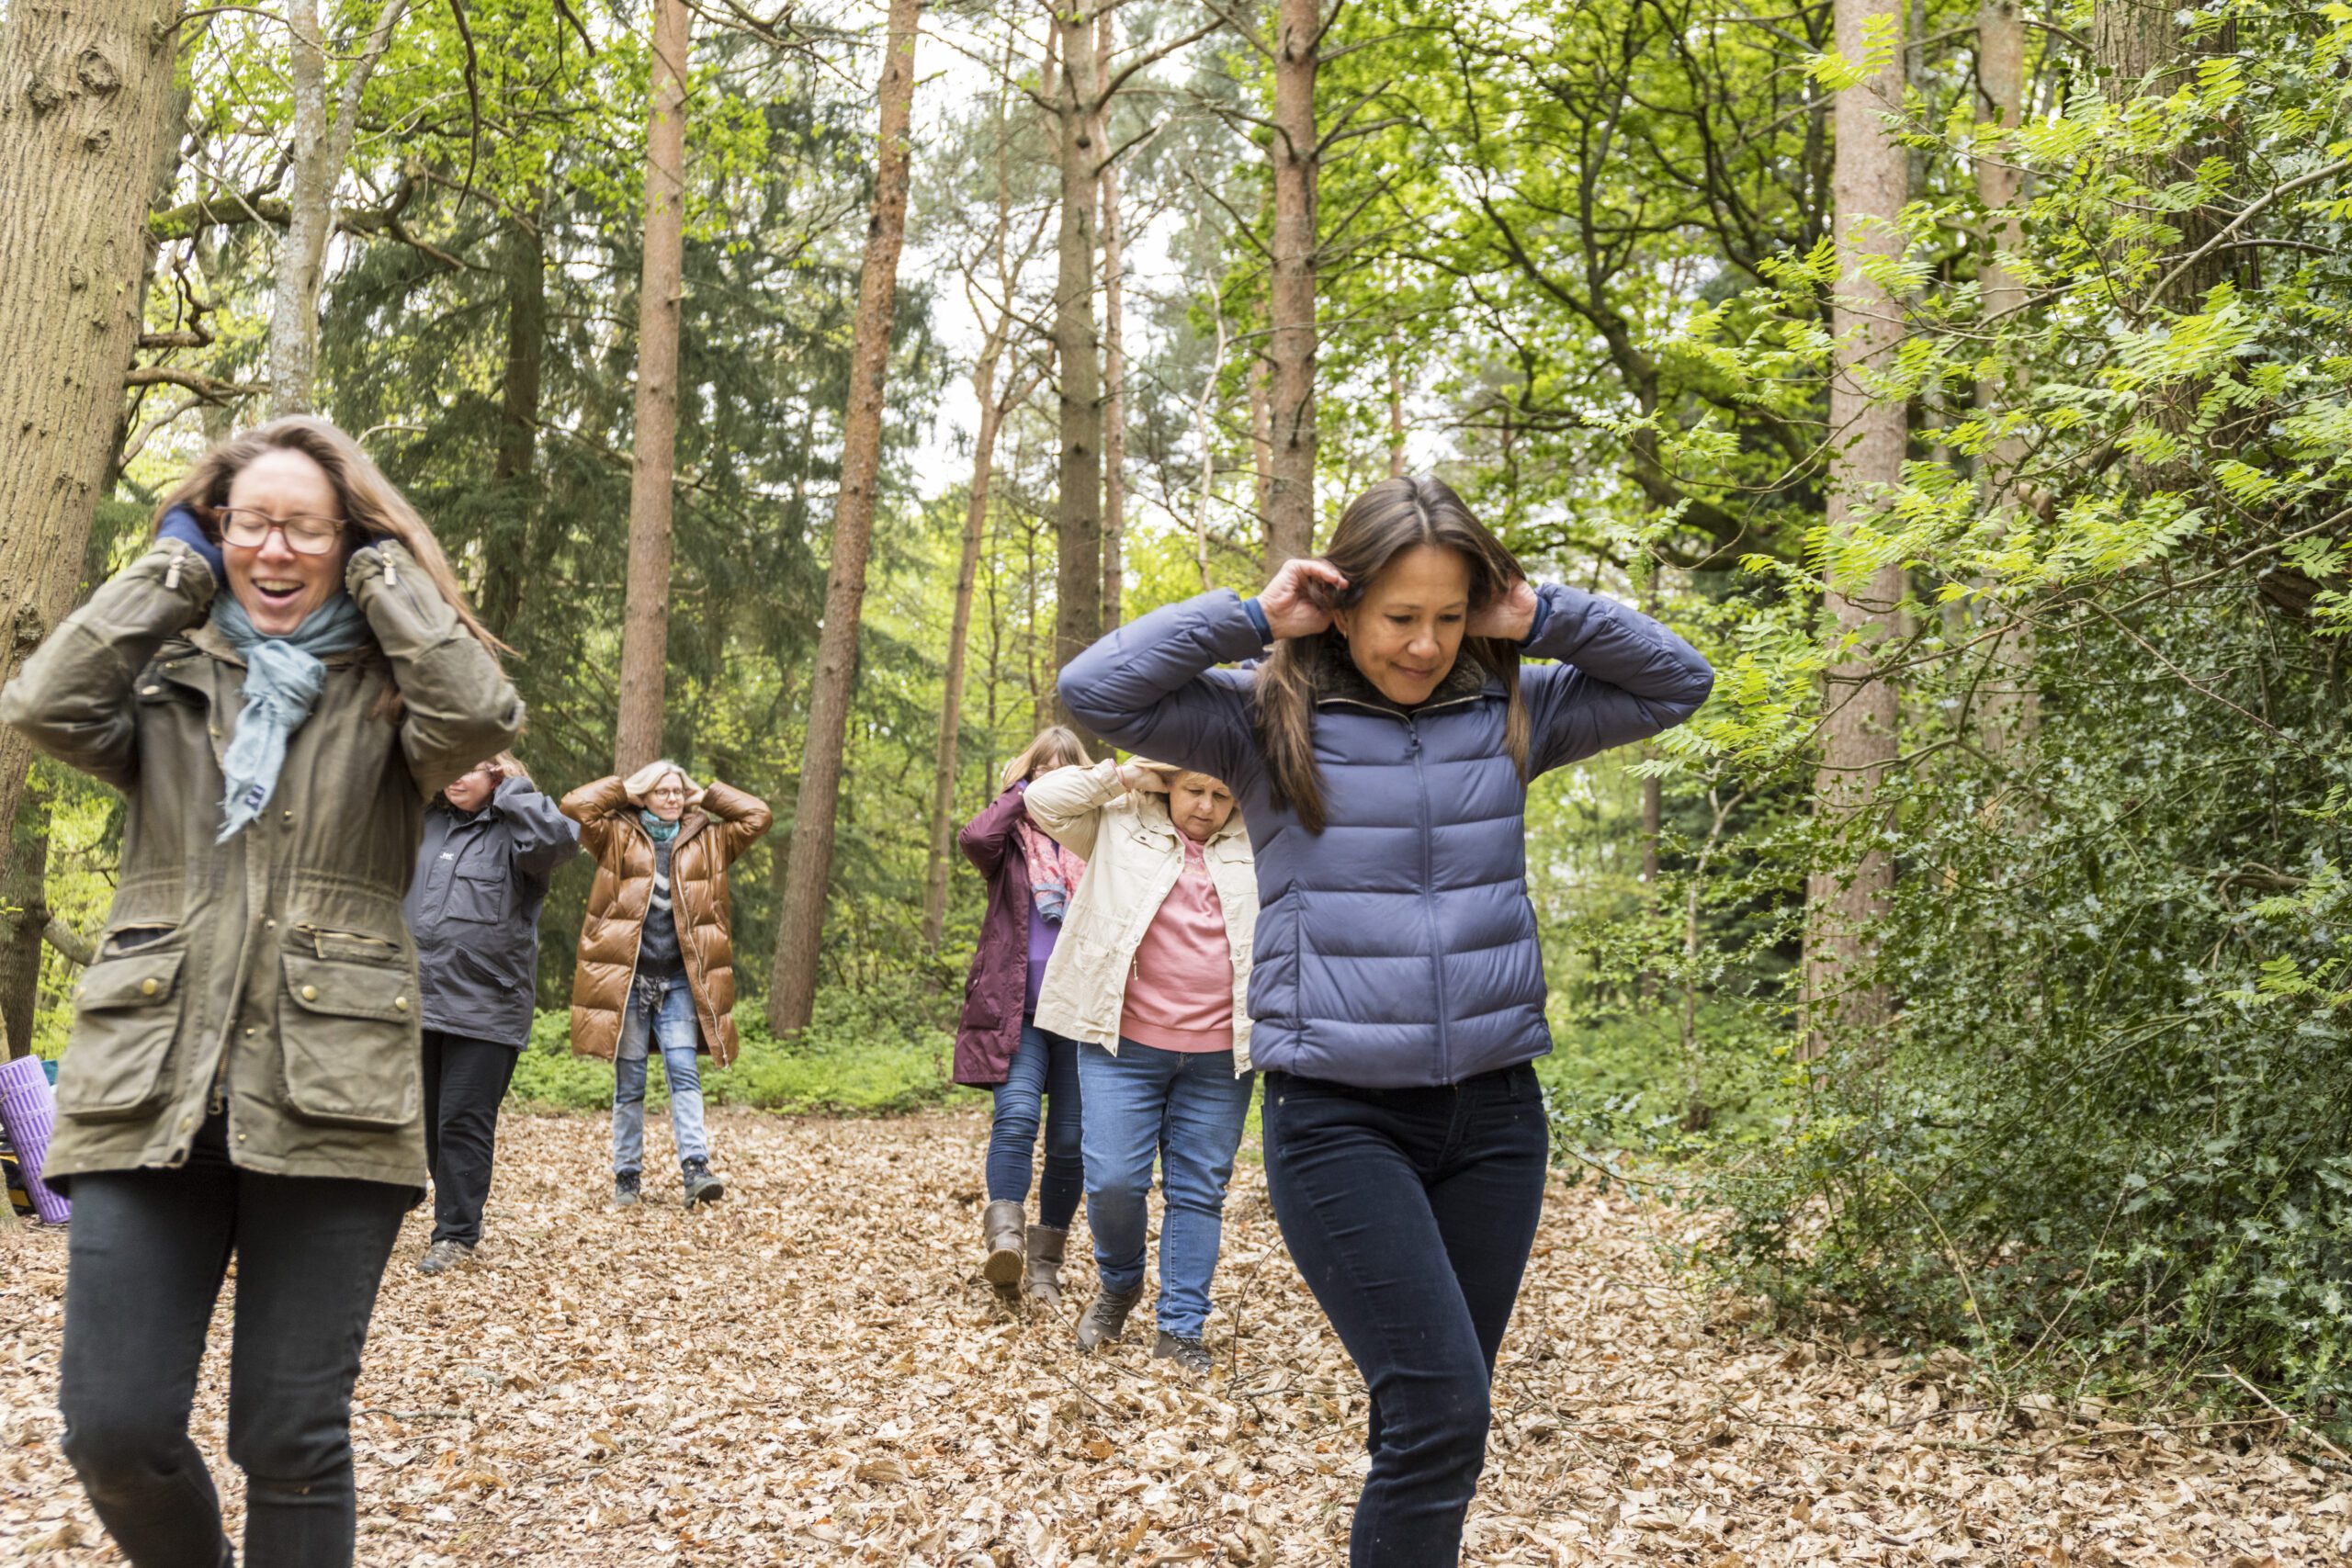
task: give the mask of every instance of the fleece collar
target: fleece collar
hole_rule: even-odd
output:
[[[1448,705],[1485,694],[1491,686],[1499,694],[1499,685],[1465,647],[1458,652],[1453,665],[1428,699],[1409,709],[1382,694],[1356,666],[1348,652],[1345,638],[1331,631],[1320,638],[1315,685],[1317,705],[1337,703],[1373,707],[1403,716],[1442,705]]]

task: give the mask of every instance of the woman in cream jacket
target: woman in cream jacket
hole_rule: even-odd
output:
[[[1251,849],[1228,789],[1208,775],[1130,761],[1053,771],[1028,784],[1023,804],[1033,821],[1087,863],[1045,975],[1035,1016],[1037,1028],[1079,1041],[1085,1187],[1102,1291],[1077,1330],[1081,1350],[1118,1336],[1143,1290],[1150,1175],[1157,1156],[1164,1196],[1156,1354],[1198,1374],[1211,1366],[1202,1339],[1221,1235],[1223,1202],[1254,1085],[1249,1066],[1246,998],[1258,895]]]

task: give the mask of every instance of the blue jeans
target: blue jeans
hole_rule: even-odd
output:
[[[644,1148],[644,1102],[648,1080],[650,1043],[658,1044],[668,1086],[672,1128],[680,1166],[708,1157],[697,1054],[699,1032],[691,989],[684,973],[663,976],[639,976],[633,985],[616,1050],[613,1124],[614,1168],[616,1174],[637,1173],[641,1169]]]
[[[1200,1338],[1210,1305],[1209,1291],[1221,1243],[1223,1204],[1253,1089],[1253,1074],[1235,1075],[1232,1052],[1177,1053],[1123,1040],[1116,1055],[1092,1043],[1079,1047],[1079,1071],[1085,1104],[1083,1144],[1086,1197],[1102,1289],[1122,1294],[1138,1290],[1144,1280],[1148,1237],[1147,1203],[1155,1156],[1160,1163],[1163,1199],[1157,1315],[1159,1328],[1181,1337]]]
[[[1005,1081],[995,1088],[993,1118],[986,1163],[988,1198],[991,1201],[1024,1201],[1029,1190],[1042,1111],[1046,1144],[1040,1193],[1039,1223],[1047,1228],[1067,1229],[1074,1216],[1082,1187],[1081,1101],[1077,1043],[1024,1022]]]
[[[1350,1560],[1354,1568],[1414,1568],[1459,1561],[1464,1520],[1485,1461],[1492,1371],[1537,1230],[1548,1166],[1549,1129],[1534,1069],[1524,1065],[1482,1074],[1449,1087],[1370,1089],[1270,1071],[1262,1122],[1269,1196],[1292,1257],[1368,1384],[1370,1470],[1353,1518]]]

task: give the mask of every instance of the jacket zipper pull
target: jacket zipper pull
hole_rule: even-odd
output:
[[[183,561],[181,557],[175,554],[171,558],[163,585],[168,590],[176,590],[180,581]]]
[[[390,558],[381,558],[384,569],[383,576],[386,587],[397,587],[397,575],[395,562]]]

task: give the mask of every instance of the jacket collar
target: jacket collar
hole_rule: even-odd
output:
[[[1385,695],[1363,674],[1346,650],[1345,639],[1330,634],[1321,639],[1316,679],[1315,705],[1338,705],[1374,709],[1402,718],[1466,702],[1487,694],[1501,694],[1501,686],[1465,648],[1459,651],[1452,668],[1428,699],[1409,709]]]
[[[207,621],[189,628],[182,637],[186,642],[210,658],[241,669],[244,667],[245,660],[233,645]],[[355,648],[320,656],[320,661],[331,669],[357,662],[372,654],[378,647],[371,637]],[[170,651],[168,646],[163,651],[166,656]]]

